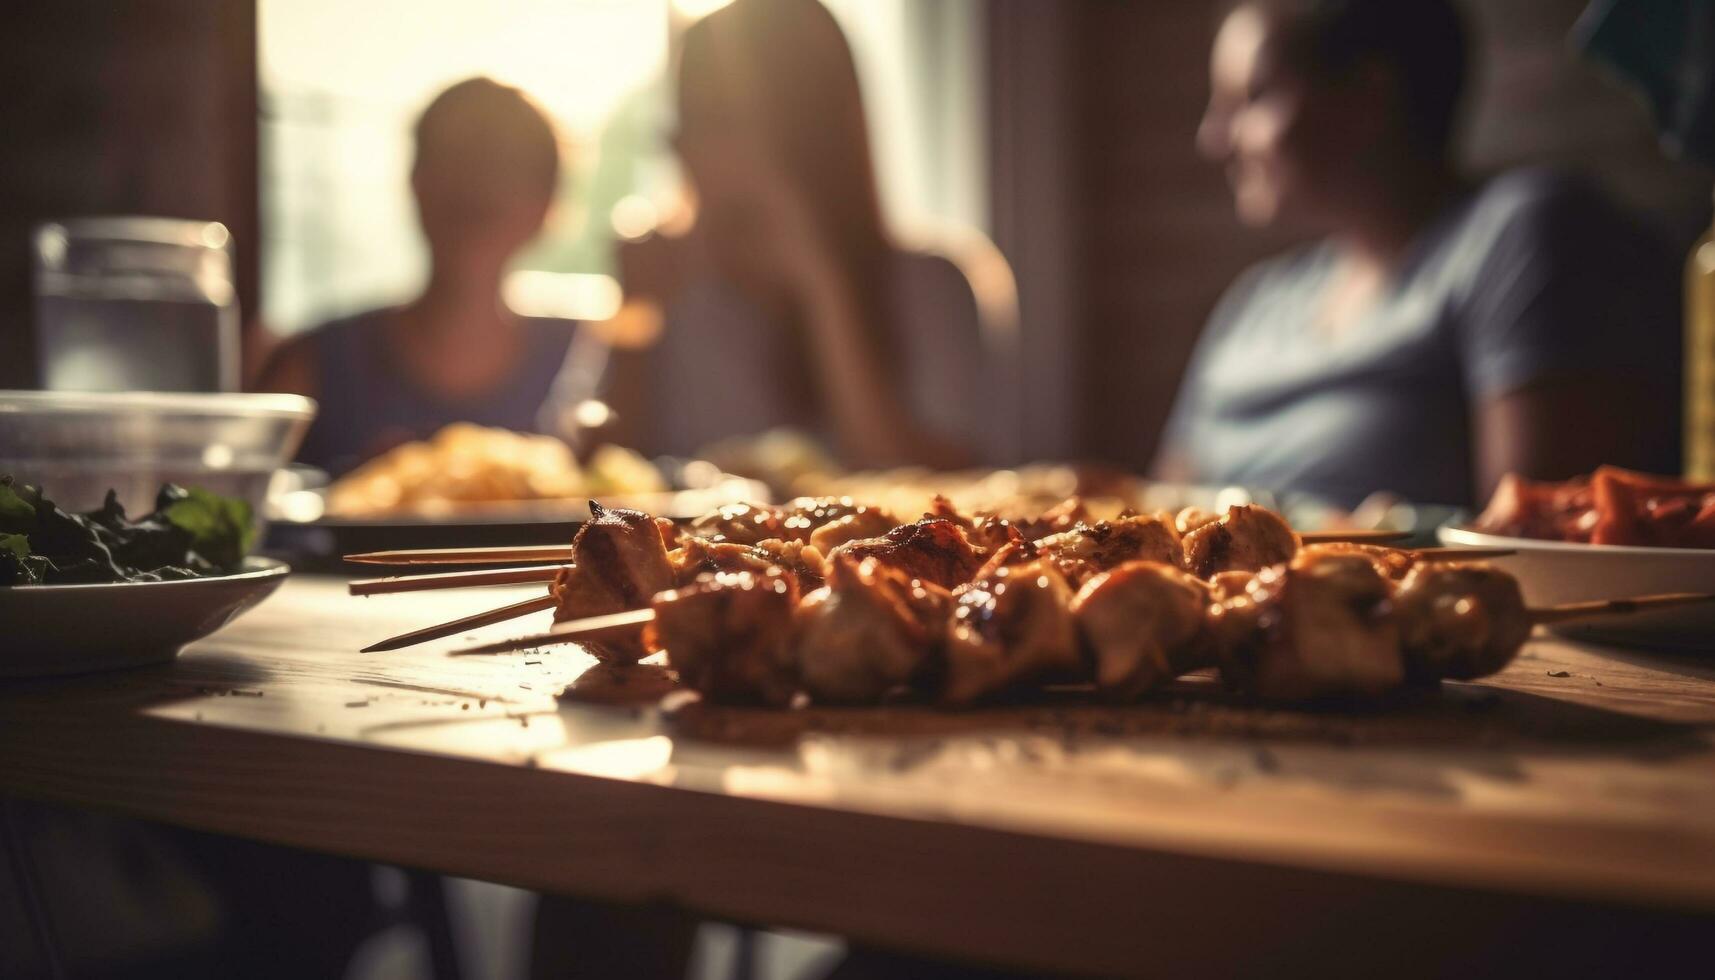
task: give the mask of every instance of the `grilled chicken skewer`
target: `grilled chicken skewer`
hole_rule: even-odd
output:
[[[715,700],[782,705],[799,689],[825,703],[874,703],[895,689],[912,688],[953,706],[968,704],[1041,682],[1088,678],[1107,696],[1126,700],[1201,666],[1217,666],[1227,686],[1257,699],[1282,701],[1383,695],[1409,684],[1484,676],[1502,669],[1519,650],[1534,623],[1624,613],[1715,598],[1707,595],[1673,595],[1532,610],[1524,607],[1513,578],[1490,567],[1424,564],[1394,584],[1362,555],[1310,552],[1252,577],[1242,594],[1215,603],[1211,586],[1162,562],[1132,561],[1090,578],[1074,596],[1057,568],[1041,557],[1021,562],[1002,554],[954,595],[875,560],[840,559],[826,587],[797,604],[796,578],[787,572],[717,572],[655,597],[651,609],[560,626],[553,632],[467,651],[491,652],[586,640],[589,630],[653,624],[639,641],[647,652],[663,651],[688,685]]]
[[[571,564],[535,569],[528,567],[358,580],[351,584],[352,595],[367,595],[451,587],[549,581],[556,621],[567,621],[645,607],[656,592],[690,583],[702,571],[762,571],[775,564],[797,573],[803,592],[820,586],[827,554],[876,559],[911,577],[948,589],[964,586],[999,548],[1024,536],[1018,528],[999,518],[967,519],[938,499],[935,512],[912,524],[898,525],[887,512],[843,498],[803,498],[775,508],[737,503],[698,518],[683,534],[669,522],[638,512],[589,503],[593,519],[580,528],[569,548],[499,549],[511,560],[551,557]],[[1163,516],[1133,516],[1088,524],[1081,503],[1073,498],[1029,524],[1037,547],[1073,586],[1126,560],[1151,559],[1182,566],[1249,567],[1300,540],[1276,515],[1258,508],[1235,508],[1182,539],[1173,521]],[[446,636],[470,625],[468,618],[390,638],[375,646],[389,649]],[[592,644],[601,658],[632,663],[646,652],[640,643],[613,639]],[[483,558],[484,549],[450,549],[424,553],[432,563],[467,562]],[[485,624],[540,611],[543,606],[521,603],[482,615]],[[411,554],[381,551],[351,558],[366,561]],[[1016,560],[1033,560],[1037,553],[1016,549]],[[990,543],[973,545],[972,535]]]

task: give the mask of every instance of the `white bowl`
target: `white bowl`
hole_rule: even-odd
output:
[[[315,412],[315,402],[299,396],[278,394],[101,393],[0,391],[0,473],[42,488],[47,497],[67,511],[86,511],[99,507],[110,487],[133,517],[151,511],[161,483],[171,482],[248,500],[260,518],[271,478],[294,454]]]
[[[128,582],[0,587],[0,617],[9,637],[0,647],[0,678],[35,677],[79,673],[160,663],[173,659],[184,645],[214,632],[273,593],[287,577],[290,569],[280,561],[251,557],[237,574],[155,582]]]
[[[1660,593],[1715,592],[1715,550],[1599,545],[1499,536],[1449,524],[1438,529],[1441,543],[1452,546],[1512,549],[1516,554],[1492,561],[1518,578],[1527,602],[1534,608],[1568,602],[1624,598]],[[1623,645],[1702,652],[1715,650],[1715,602],[1553,625],[1552,631],[1574,638]]]

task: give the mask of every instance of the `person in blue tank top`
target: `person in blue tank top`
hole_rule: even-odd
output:
[[[1198,135],[1199,148],[1227,172],[1239,218],[1248,226],[1306,228],[1321,238],[1245,272],[1215,307],[1182,385],[1155,470],[1161,478],[1307,492],[1350,507],[1373,491],[1389,491],[1423,503],[1469,505],[1483,500],[1505,472],[1560,479],[1607,463],[1667,472],[1677,467],[1679,367],[1677,262],[1661,241],[1587,184],[1542,170],[1518,170],[1475,182],[1458,173],[1451,153],[1468,49],[1462,24],[1452,0],[1246,0],[1228,13],[1212,49],[1210,101]]]
[[[339,475],[401,442],[427,438],[444,425],[461,421],[522,431],[537,431],[537,415],[564,360],[575,326],[572,321],[521,317],[507,309],[501,298],[502,282],[511,258],[541,232],[560,178],[558,142],[549,119],[524,93],[483,77],[455,83],[435,98],[417,121],[411,184],[430,257],[429,279],[421,295],[402,306],[370,311],[330,322],[284,343],[269,361],[257,385],[260,390],[300,393],[318,399],[320,410],[299,454],[299,460]]]

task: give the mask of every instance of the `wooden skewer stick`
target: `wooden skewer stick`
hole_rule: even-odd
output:
[[[1298,533],[1301,543],[1308,544],[1343,542],[1378,544],[1406,539],[1412,537],[1412,532],[1377,529],[1344,529]]]
[[[1526,610],[1533,623],[1542,624],[1564,622],[1613,615],[1622,615],[1707,602],[1715,600],[1715,593],[1671,593],[1621,599],[1597,600],[1565,603],[1543,608]]]
[[[381,551],[345,555],[345,561],[372,564],[500,564],[510,562],[551,562],[562,563],[572,560],[572,548],[568,545],[402,550]]]
[[[389,651],[448,636],[470,629],[501,622],[553,608],[557,605],[557,599],[549,594],[485,612],[391,637],[362,648],[361,652]]]
[[[481,570],[352,580],[348,585],[349,595],[360,596],[456,588],[552,582],[562,569],[570,566],[543,565]]]
[[[653,621],[656,615],[651,607],[560,623],[547,632],[530,636],[519,637],[455,651],[451,656],[491,655],[552,645],[578,642],[595,633],[634,628]]]

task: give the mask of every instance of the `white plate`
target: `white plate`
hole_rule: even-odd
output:
[[[1512,549],[1517,554],[1494,560],[1494,564],[1518,577],[1527,602],[1533,606],[1674,592],[1715,592],[1715,550],[1598,545],[1498,536],[1450,524],[1439,529],[1439,538],[1444,545]],[[1715,653],[1715,602],[1552,626],[1555,632],[1575,638],[1615,644]]]
[[[0,587],[0,677],[28,677],[78,673],[171,661],[184,645],[212,633],[271,594],[290,573],[286,564],[271,559],[249,558],[242,572],[224,576],[169,581]]]

